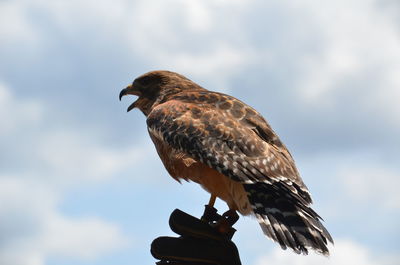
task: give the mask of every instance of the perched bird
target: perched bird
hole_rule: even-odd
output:
[[[152,71],[138,77],[127,87],[120,92],[119,98],[128,95],[135,95],[139,98],[128,107],[128,111],[138,107],[147,118],[148,132],[166,169],[175,180],[195,181],[211,194],[210,205],[213,206],[216,196],[226,202],[230,210],[228,215],[235,215],[237,210],[241,215],[255,215],[264,233],[284,249],[288,247],[299,253],[308,254],[308,250],[312,249],[325,255],[329,255],[327,244],[333,241],[329,233],[321,223],[321,217],[309,206],[312,202],[309,191],[300,177],[290,153],[264,118],[254,109],[232,96],[207,90],[180,74],[168,71]]]

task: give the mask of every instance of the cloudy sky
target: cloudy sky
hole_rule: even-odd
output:
[[[265,239],[254,218],[240,218],[234,239],[240,251],[243,265],[315,265],[319,264],[390,265],[400,264],[399,224],[400,214],[400,55],[400,3],[396,0],[291,1],[287,0],[69,0],[0,0],[0,265],[102,265],[155,264],[148,250],[152,240],[161,235],[171,235],[167,223],[172,209],[179,208],[199,217],[209,196],[192,182],[180,185],[167,175],[147,134],[144,116],[137,111],[125,113],[133,98],[118,99],[118,92],[140,74],[154,69],[166,69],[182,73],[208,89],[228,93],[250,104],[265,116],[292,152],[302,176],[313,196],[315,209],[323,218],[336,243],[329,259],[316,255],[298,256]],[[227,209],[223,203],[217,203],[221,212]]]

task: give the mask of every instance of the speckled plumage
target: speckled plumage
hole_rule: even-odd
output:
[[[147,117],[148,131],[164,164],[170,175],[176,179],[192,180],[200,184],[211,193],[226,201],[230,209],[234,209],[245,215],[255,215],[264,233],[285,248],[290,247],[297,253],[308,254],[308,248],[327,255],[327,240],[332,241],[331,237],[320,221],[320,217],[310,208],[311,197],[297,170],[292,156],[263,117],[251,107],[231,96],[206,90],[188,79],[176,73],[165,71],[154,71],[137,78],[130,87],[125,90],[123,94],[134,94],[139,96],[139,100],[129,107],[138,107]]]

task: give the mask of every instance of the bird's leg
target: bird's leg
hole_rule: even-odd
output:
[[[202,220],[210,224],[211,224],[217,221],[223,217],[217,213],[217,209],[216,209],[213,207],[215,203],[216,199],[216,196],[212,194],[211,195],[208,205],[205,205],[205,209],[202,218],[201,216],[201,220]]]
[[[213,208],[214,205],[216,200],[216,196],[212,194],[211,195],[208,205],[209,206]]]

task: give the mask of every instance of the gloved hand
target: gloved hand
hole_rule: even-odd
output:
[[[177,209],[170,216],[169,224],[172,230],[182,236],[178,237],[160,237],[154,240],[151,245],[151,253],[155,258],[161,260],[155,264],[162,265],[241,265],[239,254],[237,248],[230,238],[234,234],[228,235],[221,234],[216,228],[211,226],[206,222],[200,220]]]

